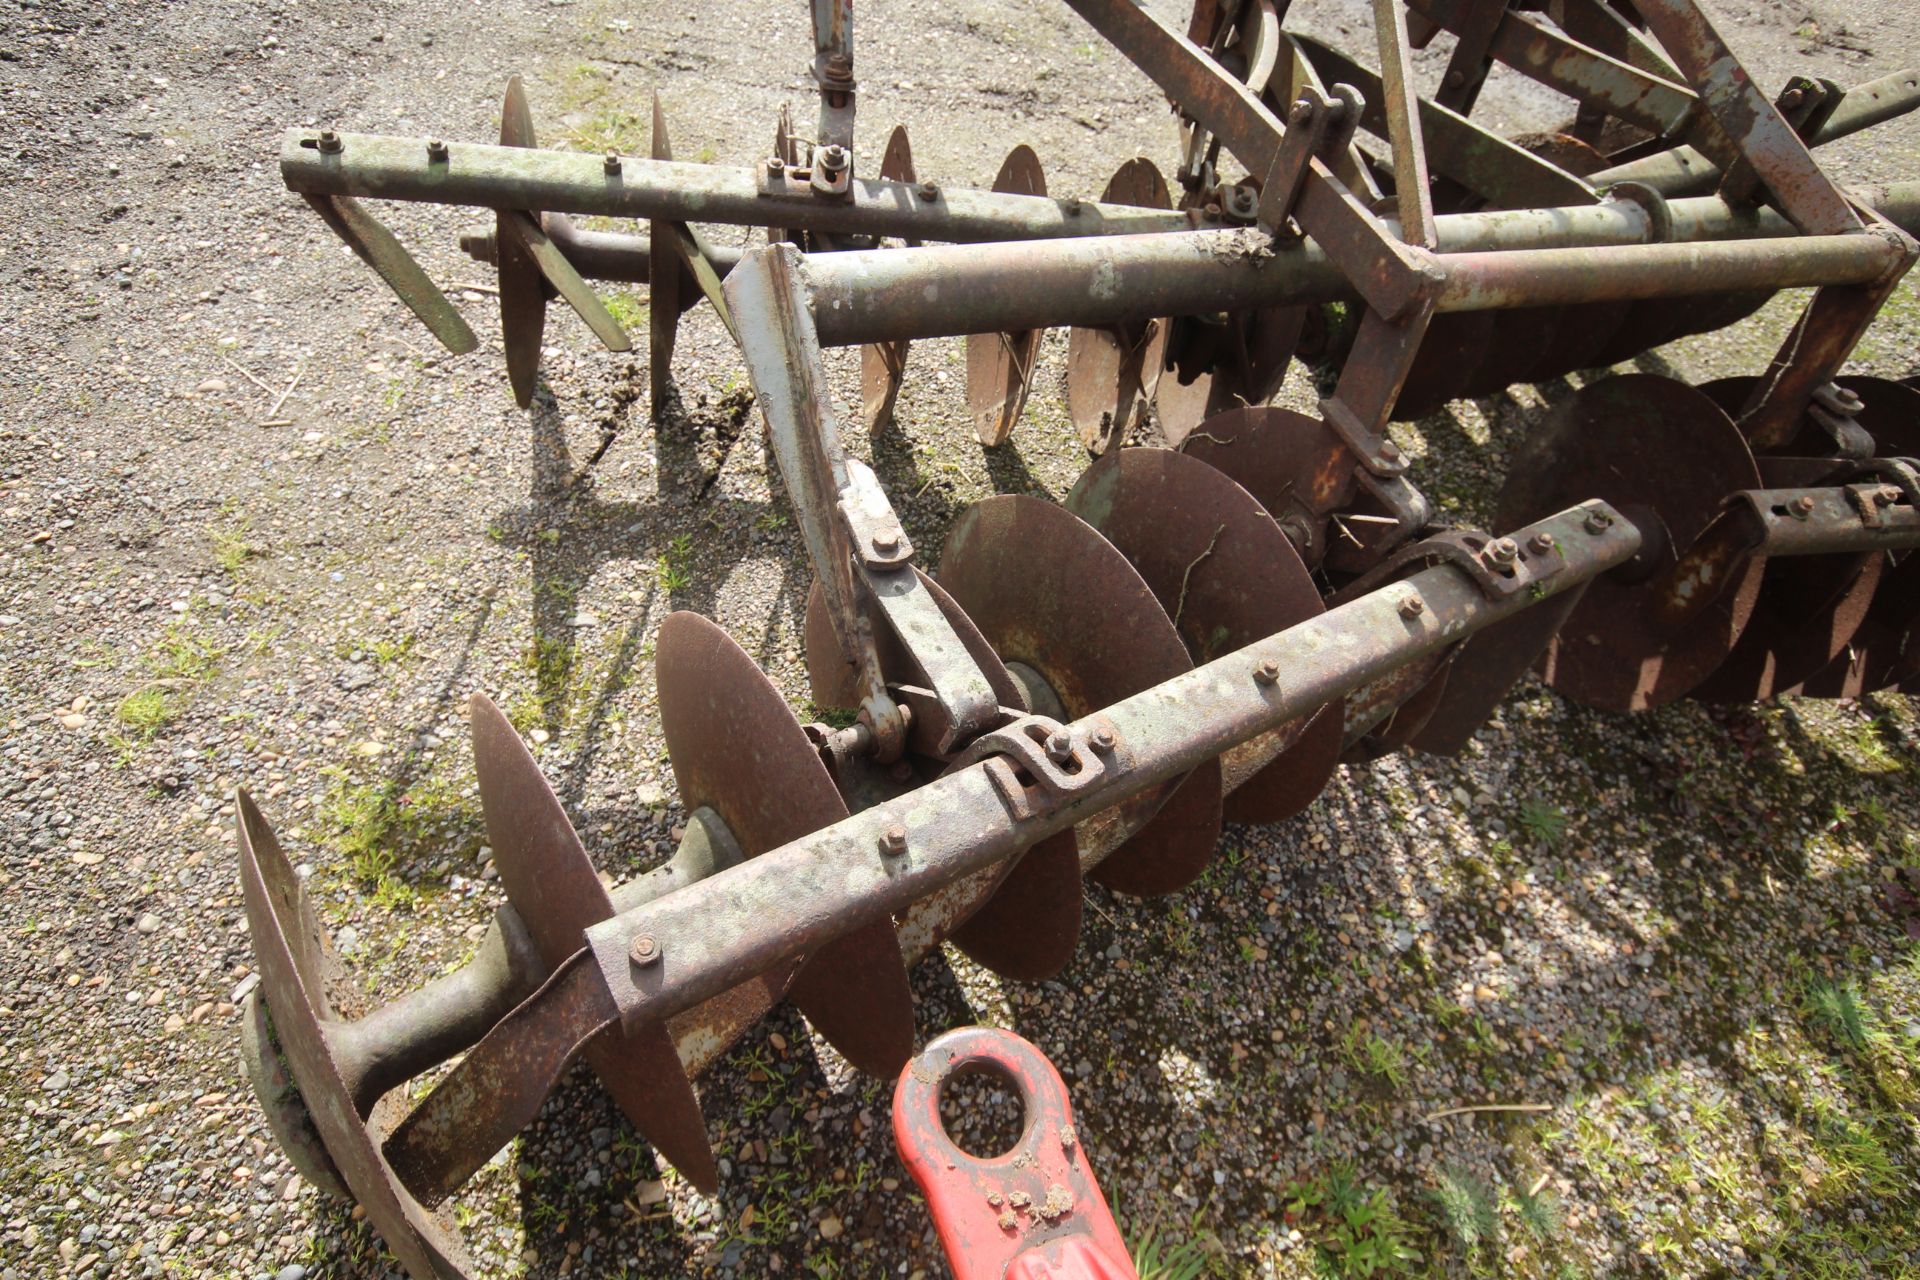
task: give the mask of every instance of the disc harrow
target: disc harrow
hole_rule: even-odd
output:
[[[470,1272],[440,1205],[533,1118],[569,1063],[582,1056],[641,1136],[699,1189],[721,1179],[692,1080],[784,999],[854,1068],[898,1076],[920,1039],[907,970],[944,943],[1009,981],[1045,980],[1074,960],[1087,878],[1125,896],[1177,893],[1206,871],[1226,821],[1280,823],[1306,810],[1340,767],[1399,750],[1458,753],[1530,670],[1566,700],[1621,714],[1671,703],[1920,691],[1920,388],[1846,372],[1854,347],[1920,253],[1920,183],[1842,190],[1811,150],[1920,105],[1920,75],[1906,72],[1851,89],[1801,76],[1769,100],[1690,0],[1377,1],[1374,49],[1359,57],[1287,31],[1285,0],[1200,0],[1183,35],[1126,0],[1066,1],[1168,96],[1180,126],[1171,180],[1146,157],[1125,159],[1097,201],[1050,196],[1035,152],[1015,146],[988,192],[921,180],[902,126],[868,178],[855,143],[851,7],[843,0],[812,4],[820,118],[809,142],[781,115],[771,156],[749,167],[674,162],[657,96],[648,158],[540,150],[521,81],[507,84],[498,147],[296,128],[286,136],[281,173],[451,351],[479,340],[361,199],[446,202],[492,210],[493,228],[462,243],[499,272],[501,347],[515,400],[532,402],[550,298],[562,298],[608,349],[631,345],[588,281],[647,282],[652,410],[670,419],[677,323],[704,300],[737,342],[814,575],[804,633],[813,702],[850,713],[838,725],[802,723],[750,654],[704,617],[674,612],[655,638],[660,718],[686,822],[671,860],[611,889],[509,721],[482,696],[470,705],[476,777],[506,901],[470,964],[356,1022],[333,1012],[337,961],[264,814],[238,798],[240,871],[262,981],[246,1008],[244,1058],[276,1136],[314,1186],[354,1198],[415,1280]],[[1016,431],[1051,328],[1067,329],[1066,402],[1091,462],[1062,503],[1001,493],[961,511],[934,552],[916,547],[874,471],[845,448],[825,350],[860,346],[860,422],[881,433],[899,409],[911,345],[964,336],[967,422],[987,450]],[[1811,291],[1768,368],[1699,387],[1650,373],[1581,377],[1517,447],[1485,530],[1439,522],[1388,425],[1526,381],[1554,380],[1734,322],[1794,288]],[[1566,124],[1509,140],[1471,114],[1495,63],[1569,97]],[[1315,412],[1271,405],[1296,357],[1316,366]],[[1452,56],[1436,90],[1420,93],[1411,51],[1444,36]],[[696,225],[769,228],[764,248],[719,247]],[[646,233],[583,229],[587,216],[647,222]],[[1057,1223],[1035,1217],[1003,1228],[1038,1243]],[[447,1067],[416,1102],[400,1087]]]

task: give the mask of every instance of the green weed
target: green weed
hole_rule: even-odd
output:
[[[1355,1180],[1350,1165],[1339,1164],[1322,1177],[1292,1184],[1287,1191],[1287,1216],[1310,1227],[1322,1272],[1342,1280],[1367,1280],[1371,1277],[1410,1274],[1410,1265],[1423,1259],[1411,1242],[1412,1227],[1395,1212],[1388,1193],[1383,1187],[1364,1191]]]
[[[1498,1206],[1494,1191],[1487,1183],[1470,1171],[1458,1166],[1447,1166],[1438,1173],[1432,1196],[1443,1224],[1469,1257],[1476,1257],[1482,1248],[1493,1249],[1498,1245],[1500,1230]]]
[[[1518,817],[1521,827],[1537,841],[1549,847],[1557,847],[1565,837],[1568,827],[1568,818],[1564,811],[1557,806],[1536,797],[1530,797],[1522,802]]]

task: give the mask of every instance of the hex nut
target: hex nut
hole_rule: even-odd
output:
[[[1529,548],[1535,555],[1544,555],[1553,551],[1557,544],[1552,534],[1548,532],[1542,531],[1529,540]]]
[[[896,824],[887,828],[882,834],[879,841],[880,850],[885,856],[896,857],[904,854],[908,847],[908,835],[904,826]]]
[[[1264,659],[1256,667],[1253,674],[1256,682],[1264,686],[1272,686],[1277,684],[1280,674],[1279,665],[1274,659]]]
[[[629,956],[631,963],[637,967],[648,967],[658,963],[662,957],[663,949],[652,935],[643,933],[635,936],[630,943]]]
[[[449,155],[448,145],[444,140],[437,138],[429,138],[426,142],[426,150],[430,161],[443,162],[447,160]]]
[[[1065,727],[1054,731],[1048,738],[1046,744],[1047,755],[1056,763],[1064,764],[1073,757],[1073,741],[1071,733]]]
[[[1409,593],[1400,601],[1399,612],[1402,617],[1411,620],[1422,615],[1425,608],[1423,600],[1417,595]]]
[[[1608,512],[1598,509],[1588,510],[1584,523],[1585,530],[1591,535],[1599,535],[1607,531],[1613,525],[1613,518]]]

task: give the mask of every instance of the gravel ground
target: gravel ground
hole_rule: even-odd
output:
[[[604,354],[559,311],[534,412],[511,408],[487,294],[458,293],[487,349],[447,359],[278,182],[278,130],[298,122],[488,138],[507,73],[524,71],[544,138],[580,148],[644,148],[645,92],[661,89],[683,159],[757,158],[782,101],[808,117],[802,6],[394,3],[6,3],[0,31],[5,390],[0,399],[0,1126],[0,1275],[381,1276],[389,1267],[354,1214],[305,1187],[272,1144],[236,1064],[236,1004],[255,981],[232,861],[231,792],[248,787],[277,823],[370,1006],[461,962],[496,904],[460,710],[472,690],[491,693],[530,737],[600,864],[621,876],[663,859],[681,819],[654,720],[650,635],[673,607],[714,615],[804,707],[799,631],[808,570],[724,336],[703,309],[690,318],[676,372],[687,412],[657,433],[645,416],[644,360]],[[1281,828],[1231,829],[1207,878],[1179,898],[1141,903],[1092,889],[1079,959],[1054,983],[1005,985],[950,955],[916,971],[922,1033],[987,1021],[1033,1038],[1064,1071],[1101,1178],[1132,1238],[1221,1274],[1398,1273],[1919,1275],[1920,964],[1898,886],[1920,887],[1920,724],[1909,700],[1597,716],[1528,682],[1460,759],[1398,758],[1345,769],[1309,814]],[[702,1081],[725,1187],[709,1200],[662,1171],[584,1072],[451,1210],[494,1275],[945,1274],[886,1131],[887,1085],[857,1077],[784,1008]],[[1036,146],[1056,194],[1093,194],[1127,154],[1171,155],[1164,105],[1062,7],[900,0],[861,8],[862,137],[907,120],[923,177],[984,185],[1013,141]],[[917,346],[897,426],[870,449],[917,542],[933,548],[956,511],[994,490],[1064,495],[1082,463],[1064,414],[1064,337],[1052,334],[1027,424],[999,451],[970,443],[957,343]],[[1857,82],[1920,56],[1916,16],[1900,2],[1814,5],[1714,2],[1764,83],[1799,70]],[[1512,445],[1569,383],[1463,404],[1399,433],[1434,496],[1465,516],[1480,511]],[[1695,380],[1759,368],[1790,315],[1784,300],[1737,328],[1641,360]],[[1824,154],[1847,180],[1920,175],[1920,129],[1907,122]],[[401,208],[390,221],[443,283],[489,279],[453,247],[460,214]],[[1920,370],[1920,307],[1910,286],[1859,353],[1860,370],[1900,376]],[[1527,85],[1497,77],[1490,105],[1503,125],[1537,128],[1556,108]],[[1299,4],[1302,24],[1353,46],[1365,5]]]

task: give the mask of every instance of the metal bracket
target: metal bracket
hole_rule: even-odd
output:
[[[1337,607],[1416,571],[1438,564],[1448,564],[1462,570],[1488,600],[1497,601],[1537,590],[1566,567],[1566,559],[1557,541],[1548,533],[1538,533],[1523,543],[1511,537],[1496,537],[1479,530],[1447,530],[1399,551],[1333,596],[1328,607]]]
[[[1105,727],[1090,731],[1064,725],[1046,716],[1026,715],[978,737],[953,760],[946,772],[952,773],[985,759],[994,782],[1016,819],[1025,819],[1037,812],[1022,774],[1046,797],[1048,808],[1130,769],[1132,759],[1112,729]]]
[[[1290,219],[1308,173],[1308,160],[1322,152],[1329,128],[1349,109],[1344,101],[1329,102],[1315,87],[1304,85],[1287,111],[1287,128],[1275,150],[1261,189],[1257,218],[1258,224],[1269,233],[1282,234]]]
[[[1854,483],[1847,486],[1849,493],[1861,511],[1863,522],[1876,527],[1882,523],[1881,508],[1892,505],[1903,498],[1908,506],[1920,511],[1920,461],[1912,458],[1884,457],[1865,460],[1855,471],[1855,475],[1880,477],[1880,483]]]
[[[1672,243],[1674,234],[1672,213],[1665,197],[1656,189],[1646,184],[1634,181],[1623,181],[1613,185],[1608,192],[1609,197],[1635,204],[1644,211],[1648,220],[1648,242],[1657,244]]]

